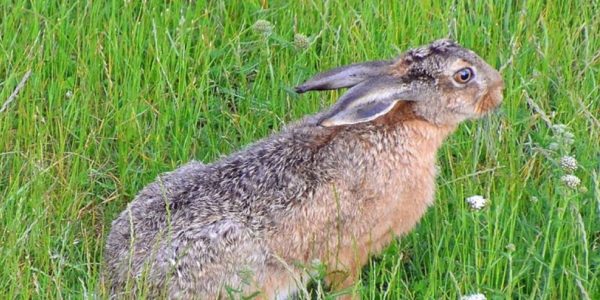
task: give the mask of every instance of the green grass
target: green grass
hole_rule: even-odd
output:
[[[0,293],[5,299],[107,297],[100,275],[104,241],[112,221],[138,191],[158,175],[192,159],[211,162],[281,128],[285,123],[332,105],[339,93],[319,93],[298,97],[290,89],[318,71],[352,62],[393,57],[401,51],[449,35],[502,70],[506,85],[503,108],[487,119],[464,123],[439,152],[440,173],[436,203],[416,229],[369,263],[357,288],[364,298],[456,299],[462,295],[479,292],[491,299],[600,299],[600,5],[597,1],[479,1],[475,4],[434,1],[310,1],[200,1],[164,4],[159,1],[1,1],[0,6],[0,105],[4,104],[28,70],[33,73],[20,92],[0,115]],[[580,188],[573,190],[562,184],[559,158],[567,153],[577,158],[581,167],[574,173],[581,179]],[[575,142],[549,151],[549,145],[560,137],[550,124],[566,124]],[[479,193],[492,201],[483,211],[471,211],[463,199]],[[266,38],[252,30],[252,25],[261,18],[274,24],[273,34]],[[309,48],[299,50],[294,43],[294,33],[301,33],[312,39]],[[528,99],[540,109],[531,109]]]

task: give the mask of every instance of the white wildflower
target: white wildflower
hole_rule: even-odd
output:
[[[476,293],[478,294],[473,294],[461,297],[461,300],[485,300],[487,299],[485,295],[480,293]]]
[[[548,147],[549,150],[556,151],[560,149],[560,147],[558,143],[554,142],[553,142],[549,144]]]
[[[565,175],[561,177],[561,181],[568,187],[574,189],[578,187],[580,185],[581,181],[577,176],[568,174],[570,175]]]
[[[505,249],[510,253],[515,252],[516,250],[516,246],[512,243],[508,243],[510,244],[506,245]]]
[[[469,204],[472,209],[476,210],[480,210],[485,207],[488,201],[488,200],[483,197],[484,196],[477,195],[476,195],[466,198],[466,202]]]
[[[265,20],[257,20],[252,27],[254,31],[266,37],[270,36],[272,34],[274,27],[269,21]]]
[[[577,160],[574,157],[570,156],[566,155],[568,156],[563,156],[560,160],[560,164],[561,166],[565,171],[572,172],[578,169],[578,164]]]
[[[70,90],[68,90],[65,95],[65,96],[67,99],[71,99],[73,96],[73,92]]]
[[[574,139],[575,137],[575,136],[572,132],[568,131],[565,131],[563,135],[566,138],[570,139]]]
[[[563,124],[555,124],[551,126],[553,127],[552,128],[556,135],[557,134],[562,134],[567,130],[567,126]]]
[[[575,140],[575,135],[571,132],[569,131],[567,126],[563,124],[554,124],[556,125],[552,125],[553,136],[554,142],[561,146],[569,146],[573,144]],[[549,146],[550,150],[554,150],[555,149],[551,149]]]
[[[299,33],[294,35],[294,46],[298,49],[305,49],[309,47],[310,45],[310,41],[308,37],[302,34]]]
[[[568,131],[566,131],[563,135],[563,139],[565,144],[570,145],[572,145],[573,144],[575,140],[573,139],[575,138],[574,134]]]

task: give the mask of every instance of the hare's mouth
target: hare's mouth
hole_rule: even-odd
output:
[[[475,108],[475,112],[480,115],[485,114],[496,108],[501,104],[503,99],[502,92],[502,88],[495,88],[489,92],[476,104]]]

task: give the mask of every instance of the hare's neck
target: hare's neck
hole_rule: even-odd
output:
[[[393,205],[406,202],[405,196],[409,197],[413,203],[418,203],[418,211],[424,212],[426,207],[432,203],[437,170],[436,165],[436,153],[446,137],[453,131],[454,127],[441,127],[419,120],[411,120],[383,129],[366,131],[356,136],[348,136],[345,142],[351,146],[343,148],[341,144],[339,148],[347,151],[339,151],[337,160],[341,163],[337,169],[339,175],[337,184],[341,185],[340,189],[346,189],[351,193],[359,187],[363,191],[356,191],[362,194],[356,198],[367,198],[386,199],[381,202]]]
[[[367,131],[362,140],[370,144],[365,147],[366,152],[362,154],[367,157],[375,155],[375,162],[397,167],[420,166],[427,164],[435,163],[435,160],[437,151],[449,134],[455,130],[456,126],[440,126],[418,119],[406,120],[402,122],[376,130]]]
[[[437,151],[447,136],[454,130],[456,126],[439,126],[417,119],[401,122],[392,126],[382,127],[366,127],[342,132],[332,141],[333,145],[322,162],[335,161],[335,168],[340,176],[340,181],[347,182],[356,182],[356,184],[369,183],[377,178],[382,180],[391,182],[401,177],[411,177],[412,181],[418,177],[432,183],[435,176],[435,164]],[[422,169],[426,174],[416,174]],[[380,182],[373,185],[381,184]]]
[[[390,144],[391,148],[387,149],[392,153],[397,153],[401,155],[403,151],[408,155],[414,156],[414,160],[417,161],[426,158],[435,160],[437,151],[449,134],[455,130],[456,126],[452,125],[447,125],[443,126],[437,125],[421,120],[415,119],[398,124],[391,132],[394,137]]]

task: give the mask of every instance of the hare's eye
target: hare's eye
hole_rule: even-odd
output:
[[[463,68],[455,73],[453,77],[456,82],[462,84],[464,84],[468,82],[472,79],[473,75],[473,72],[471,68]]]

